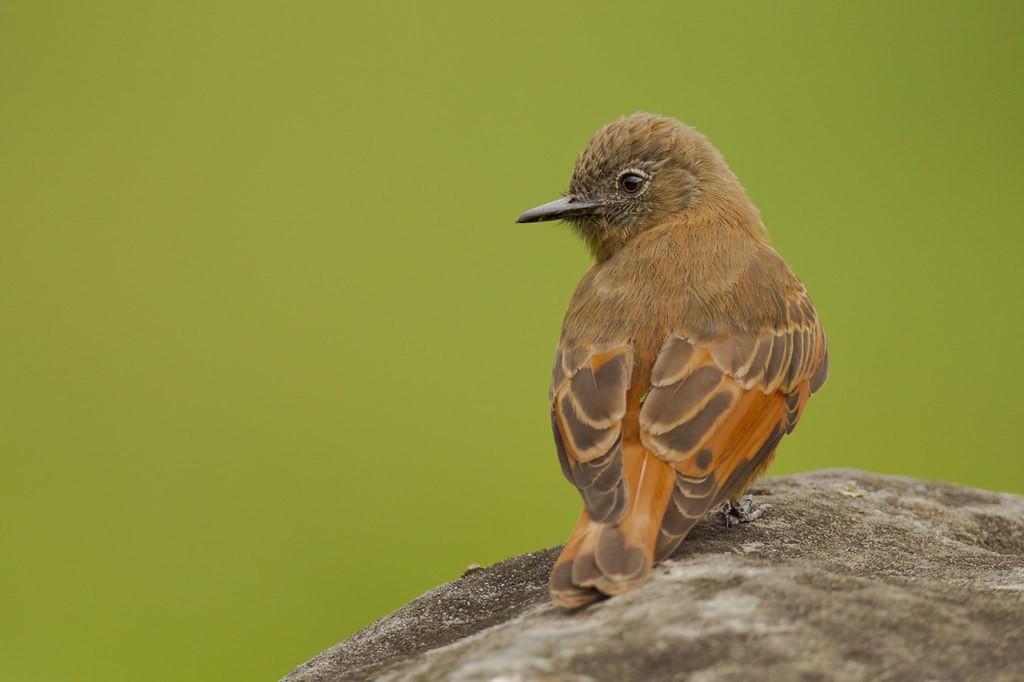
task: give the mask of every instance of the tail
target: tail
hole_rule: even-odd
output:
[[[628,485],[628,503],[625,513],[617,523],[594,522],[584,510],[556,562],[550,578],[550,594],[554,603],[564,608],[577,608],[593,602],[605,595],[617,595],[633,590],[645,583],[650,576],[662,521],[674,488],[676,473],[672,467],[644,450],[639,443],[623,443],[623,474]]]

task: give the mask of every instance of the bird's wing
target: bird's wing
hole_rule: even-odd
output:
[[[786,323],[754,333],[730,333],[711,341],[701,341],[683,331],[669,335],[658,354],[651,375],[651,386],[639,414],[641,441],[646,449],[676,469],[676,484],[662,526],[655,557],[657,561],[671,552],[696,521],[717,503],[737,494],[769,461],[783,435],[792,431],[810,394],[818,390],[827,378],[828,361],[825,337],[810,301],[802,287],[793,291],[786,303]]]
[[[554,437],[565,477],[578,488],[585,507],[551,574],[550,589],[554,602],[571,609],[592,601],[602,594],[619,594],[642,584],[649,575],[660,524],[674,487],[675,469],[643,450],[638,437],[639,389],[632,385],[634,377],[634,348],[628,343],[597,347],[564,337],[555,361],[551,398]]]
[[[551,415],[554,438],[563,472],[568,480],[580,490],[588,516],[594,521],[613,524],[621,520],[626,509],[627,495],[622,466],[622,421],[627,409],[627,394],[633,370],[633,353],[628,343],[605,349],[562,345],[556,354],[551,389]]]

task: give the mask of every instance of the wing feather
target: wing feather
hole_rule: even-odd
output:
[[[560,347],[556,354],[552,390],[552,425],[563,474],[580,492],[587,513],[593,521],[616,523],[625,515],[628,498],[622,468],[622,421],[626,411],[626,397],[632,373],[632,349],[627,345],[621,345],[609,350],[589,349],[572,346]]]
[[[662,346],[652,373],[652,387],[640,411],[640,439],[647,449],[676,468],[676,485],[663,520],[654,559],[658,560],[670,554],[698,519],[723,500],[736,496],[770,461],[782,437],[794,429],[810,394],[819,389],[827,377],[828,358],[824,335],[805,290],[799,288],[785,305],[788,317],[784,325],[753,333],[734,333],[710,341],[681,330],[671,335]]]

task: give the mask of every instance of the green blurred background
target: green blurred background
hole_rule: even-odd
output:
[[[520,211],[553,198],[567,185],[575,155],[599,125],[641,109],[676,116],[705,132],[725,155],[758,204],[777,248],[809,286],[829,334],[833,377],[781,451],[773,475],[842,466],[1024,493],[1024,463],[1020,451],[1024,134],[1022,6],[1019,2],[729,3],[432,4],[422,3],[51,3],[5,0],[0,6],[0,674],[3,680],[270,680],[464,568],[562,542],[574,521],[579,499],[561,477],[550,440],[546,401],[550,364],[566,302],[590,260],[564,225],[513,225]]]

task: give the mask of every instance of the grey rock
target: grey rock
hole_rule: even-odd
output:
[[[518,556],[436,588],[295,669],[285,682],[351,680],[488,682],[674,680],[709,682],[721,680],[1024,680],[1024,497],[848,470],[825,471],[763,480],[754,487],[755,504],[770,503],[772,508],[756,522],[726,529],[719,514],[709,514],[642,589],[570,613],[549,604],[545,584],[559,547]]]

